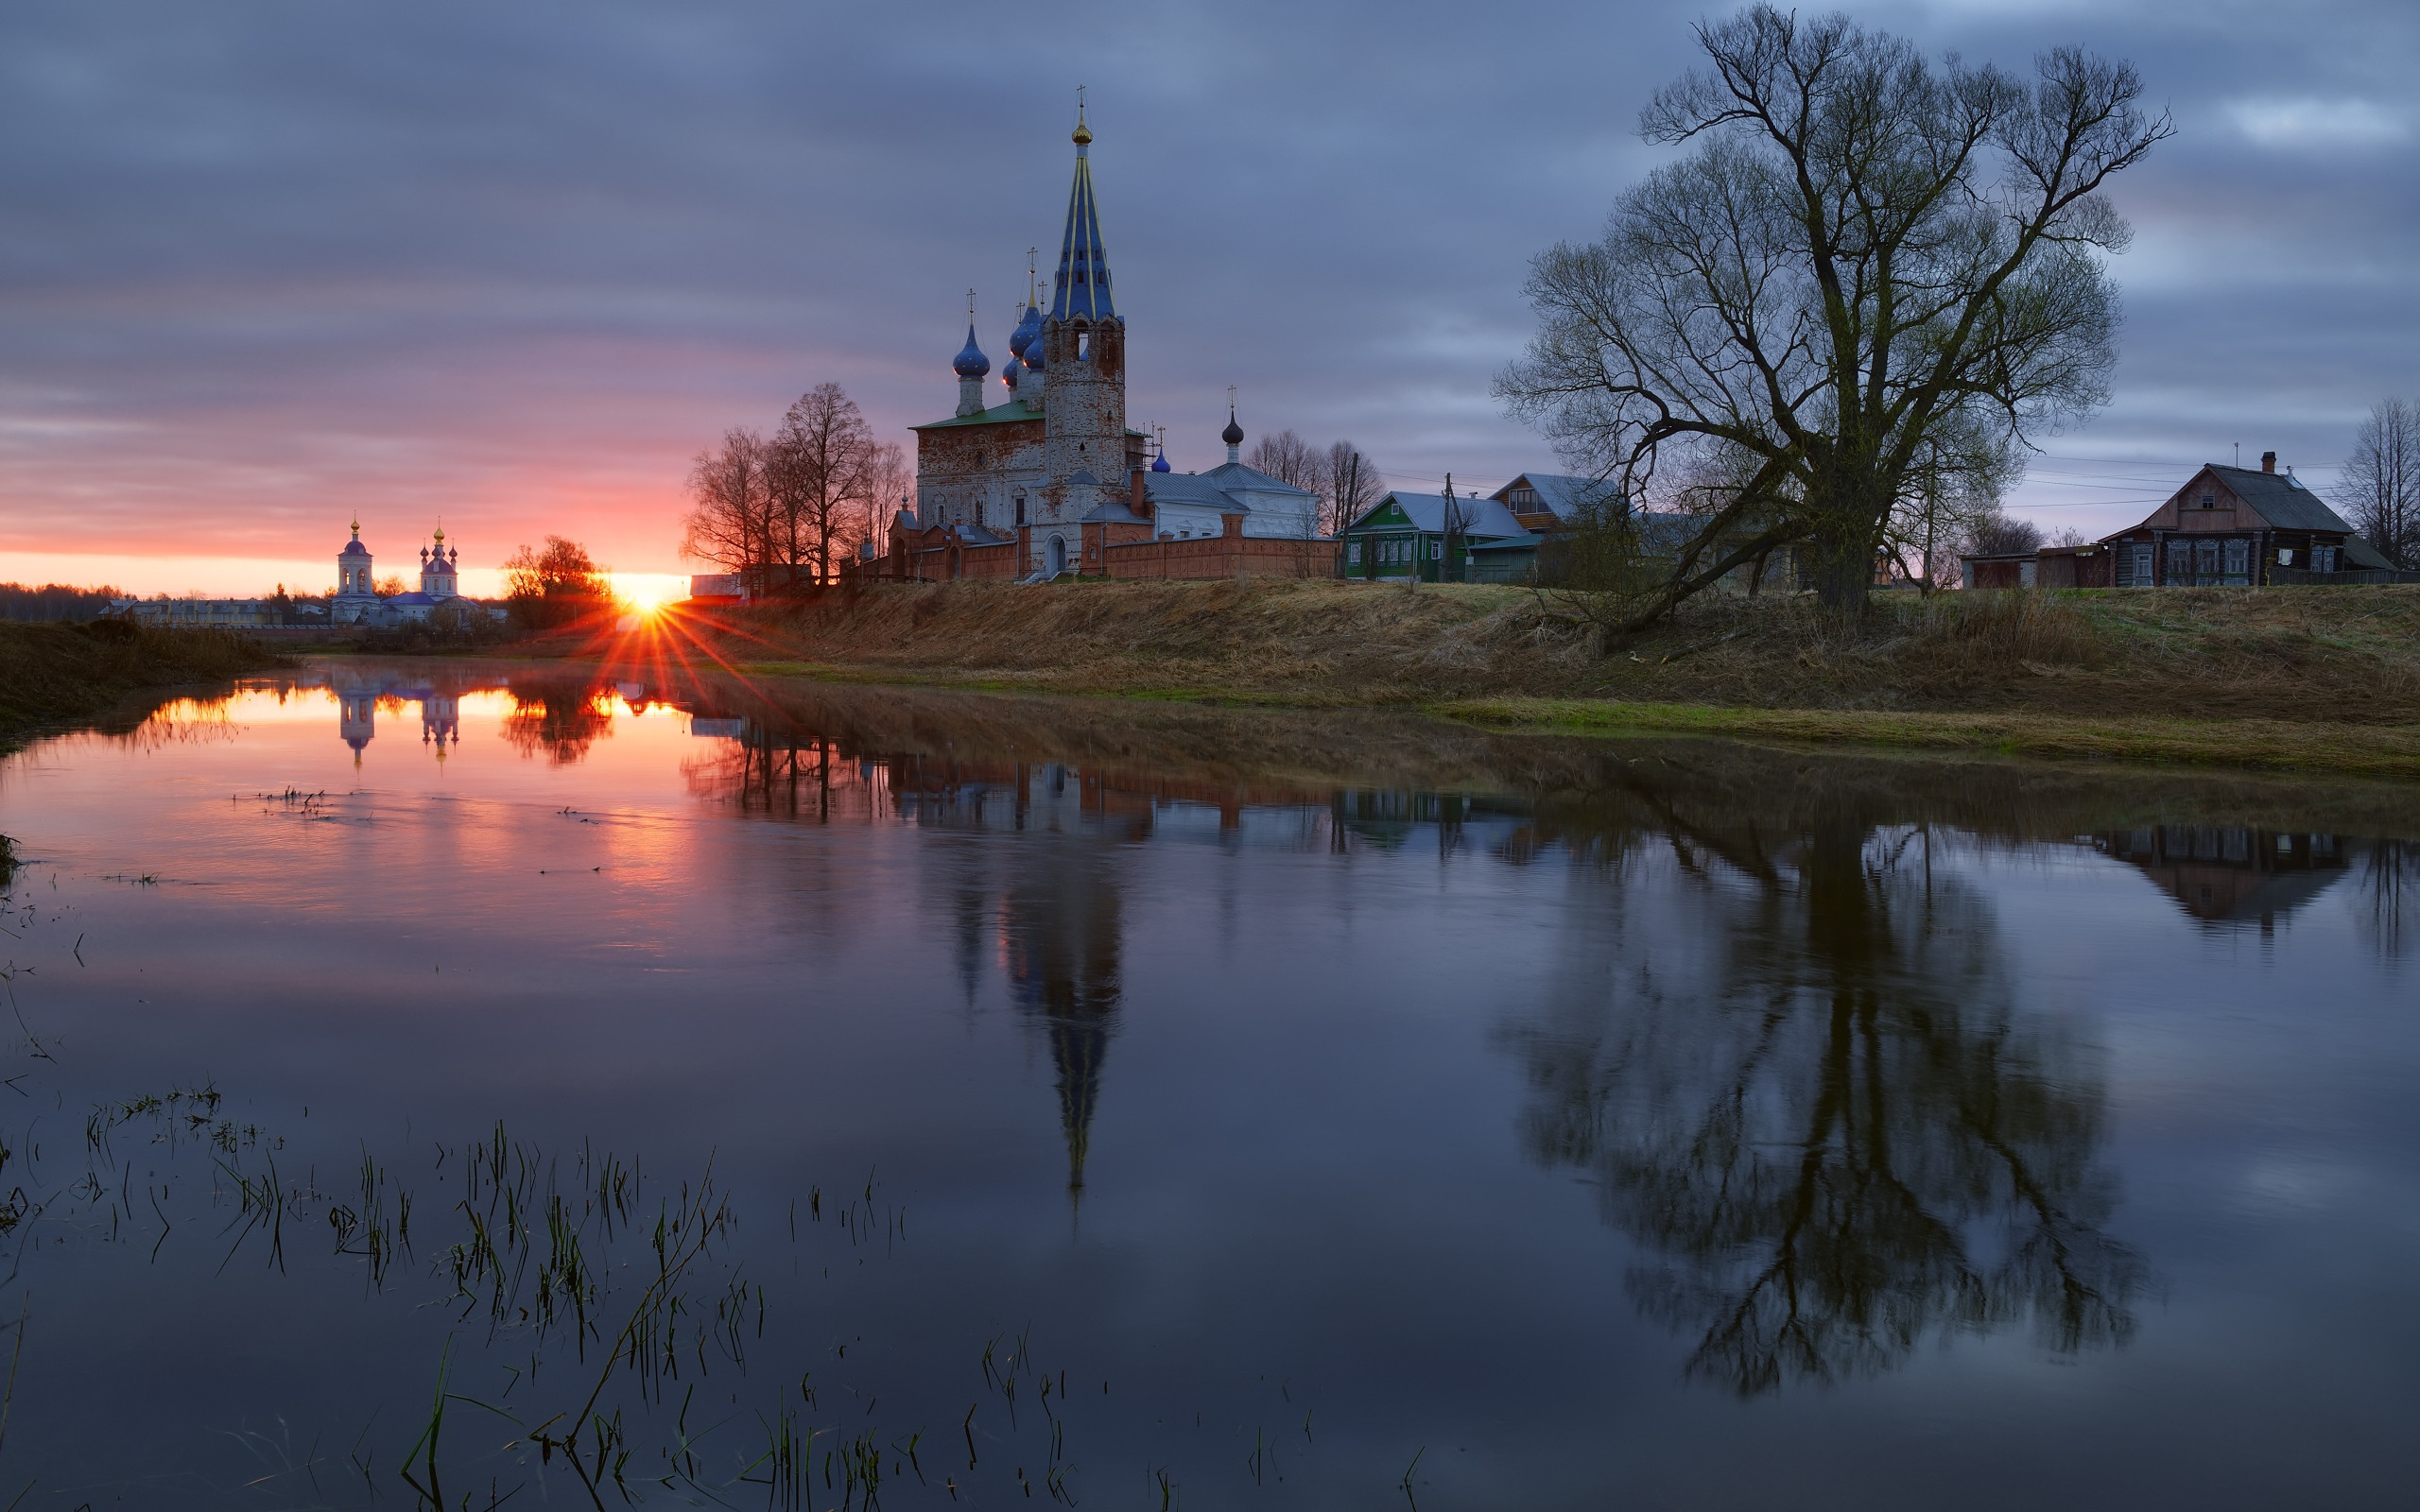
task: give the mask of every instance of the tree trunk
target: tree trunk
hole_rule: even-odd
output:
[[[1809,544],[1811,575],[1819,604],[1825,612],[1849,619],[1863,613],[1872,578],[1874,553],[1865,532],[1836,528],[1818,532]]]

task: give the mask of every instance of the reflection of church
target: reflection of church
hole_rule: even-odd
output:
[[[382,705],[400,714],[404,704],[417,704],[421,724],[421,743],[442,763],[450,747],[458,747],[460,737],[459,696],[465,688],[449,683],[444,685],[424,674],[417,676],[368,672],[356,667],[339,665],[330,669],[330,690],[337,697],[339,736],[354,751],[354,765],[359,766],[364,749],[376,736],[376,716]]]
[[[1060,764],[969,765],[910,757],[890,760],[890,785],[900,816],[927,827],[1018,832],[1013,867],[1004,882],[971,874],[956,878],[950,897],[961,978],[971,991],[985,954],[995,948],[1004,966],[1011,1005],[1039,1029],[1050,1054],[1067,1157],[1069,1198],[1080,1201],[1105,1058],[1121,1008],[1121,913],[1116,868],[1121,847],[1149,835],[1149,811],[1114,814],[1101,777]]]
[[[2096,847],[2113,858],[2137,866],[2196,919],[2210,923],[2256,920],[2265,929],[2338,881],[2347,870],[2343,844],[2336,835],[2279,833],[2242,827],[2168,825],[2110,833],[2096,839]]]

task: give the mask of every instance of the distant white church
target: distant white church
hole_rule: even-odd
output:
[[[357,518],[351,524],[352,537],[337,555],[337,589],[330,600],[331,623],[390,626],[425,622],[437,607],[461,598],[458,589],[458,549],[447,546],[441,524],[434,530],[433,544],[420,548],[420,589],[381,599],[374,591],[373,556],[359,539],[360,525]]]
[[[113,600],[111,611],[150,625],[232,628],[268,628],[292,623],[306,627],[320,624],[386,627],[426,622],[436,609],[450,602],[479,608],[501,620],[504,611],[461,596],[458,588],[458,549],[446,545],[441,524],[435,530],[433,545],[422,547],[419,591],[381,598],[375,591],[373,556],[359,539],[360,525],[356,518],[351,524],[352,538],[337,555],[337,583],[322,622],[315,606],[294,610],[291,620],[282,618],[279,603],[268,598],[228,599],[175,598]]]

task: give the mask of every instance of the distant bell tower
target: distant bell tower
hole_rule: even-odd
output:
[[[375,603],[372,556],[359,539],[360,525],[357,517],[351,523],[352,538],[337,555],[337,563],[338,576],[332,618],[338,621],[349,621],[356,617],[360,611]]]
[[[1050,310],[1042,326],[1046,487],[1063,490],[1057,512],[1065,520],[1075,520],[1102,500],[1098,490],[1064,490],[1068,479],[1080,472],[1122,494],[1126,477],[1124,323],[1115,312],[1088,158],[1091,136],[1080,102],[1073,139],[1078,156]]]

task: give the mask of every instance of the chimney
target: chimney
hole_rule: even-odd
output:
[[[2261,463],[2261,470],[2265,472],[2273,473],[2276,471],[2277,454],[2272,451],[2262,453]]]

